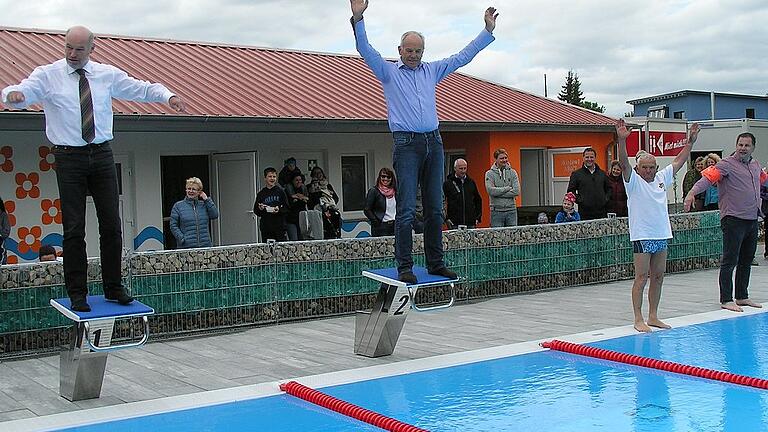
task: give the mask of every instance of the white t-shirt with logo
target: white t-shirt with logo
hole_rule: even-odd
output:
[[[629,181],[624,183],[628,199],[629,228],[631,241],[644,240],[659,240],[672,238],[672,233],[668,210],[667,197],[667,189],[674,181],[673,167],[671,164],[657,172],[652,182],[647,182],[632,168]]]

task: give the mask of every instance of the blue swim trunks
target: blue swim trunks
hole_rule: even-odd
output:
[[[668,247],[668,239],[663,239],[661,240],[640,240],[632,242],[633,246],[633,253],[641,253],[654,254],[666,250]]]

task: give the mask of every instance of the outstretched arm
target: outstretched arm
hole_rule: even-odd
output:
[[[685,145],[682,150],[675,158],[672,163],[673,169],[673,173],[675,174],[678,172],[688,159],[693,145],[696,141],[700,128],[698,123],[694,123],[691,127],[690,131],[689,136],[686,140]]]
[[[458,53],[444,59],[431,63],[436,69],[436,83],[438,83],[448,75],[471,62],[477,54],[495,40],[492,32],[495,28],[498,14],[495,8],[489,7],[485,12],[484,18],[486,26],[474,40]]]
[[[37,67],[29,76],[18,84],[9,86],[2,90],[2,102],[11,108],[18,109],[23,109],[30,105],[43,100],[49,93],[50,86],[48,83],[47,75],[43,67]]]
[[[355,38],[356,48],[358,52],[364,60],[376,77],[382,82],[387,80],[388,72],[388,67],[394,66],[383,59],[379,52],[374,49],[370,44],[368,40],[363,19],[363,12],[368,8],[368,0],[350,0],[351,9],[353,14],[350,20],[353,28]]]
[[[626,138],[630,135],[631,131],[626,125],[623,119],[620,119],[616,125],[616,135],[618,143],[617,145],[618,149],[618,158],[619,164],[622,170],[622,175],[625,182],[629,182],[632,169],[629,162],[626,146]]]

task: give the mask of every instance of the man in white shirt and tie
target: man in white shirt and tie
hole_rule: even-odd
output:
[[[77,26],[69,29],[65,36],[65,58],[37,68],[19,84],[2,89],[2,102],[11,108],[22,109],[36,103],[42,104],[45,113],[47,137],[53,145],[63,220],[63,242],[65,285],[75,311],[86,312],[91,310],[87,302],[87,261],[85,245],[85,209],[86,197],[89,191],[95,204],[99,226],[103,288],[106,299],[126,305],[133,301],[121,283],[122,232],[119,212],[117,178],[111,146],[113,121],[112,98],[144,102],[165,102],[177,112],[185,112],[185,105],[181,98],[170,92],[165,86],[135,79],[116,67],[89,61],[95,46],[93,33],[85,27]]]

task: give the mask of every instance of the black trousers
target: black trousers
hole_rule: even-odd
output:
[[[748,288],[751,271],[751,265],[756,251],[758,234],[757,229],[757,220],[745,220],[730,216],[726,216],[721,219],[721,227],[723,235],[723,252],[721,260],[719,277],[720,295],[721,304],[733,301],[735,295],[735,300],[743,300],[749,298]],[[735,269],[735,294],[734,291],[734,267]]]
[[[89,191],[95,204],[99,228],[99,236],[102,277],[104,292],[109,293],[122,290],[121,273],[122,233],[119,211],[119,193],[115,165],[110,143],[92,144],[82,147],[54,146],[57,180],[62,209],[63,231],[64,278],[68,294],[71,299],[83,298],[88,294],[87,279],[87,260],[85,238],[86,198]]]

